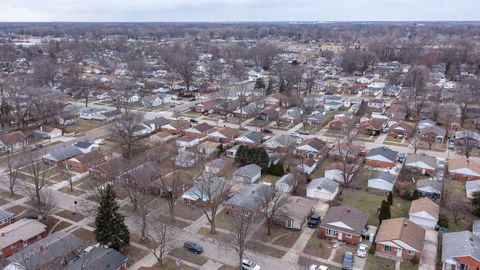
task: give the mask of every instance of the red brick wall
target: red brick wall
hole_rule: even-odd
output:
[[[466,181],[479,180],[480,178],[480,177],[464,175],[462,174],[449,173],[449,176],[453,178],[454,180],[461,181]]]
[[[365,159],[365,164],[370,166],[382,168],[386,168],[393,167],[394,165],[394,163],[390,162],[386,162],[374,160]]]
[[[4,219],[4,223],[0,225],[0,228],[2,228],[11,224],[12,223],[12,219],[8,219],[6,222]]]
[[[456,257],[457,261],[461,264],[464,264],[469,266],[469,269],[478,269],[476,268],[480,267],[480,261],[477,260],[469,256],[464,256],[466,257]]]
[[[357,245],[360,241],[360,235],[358,235],[352,234],[350,239],[347,237],[347,233],[343,232],[342,233],[342,242],[353,245]],[[319,228],[318,233],[318,237],[328,239],[338,239],[338,237],[334,237],[328,236],[326,234],[326,228],[320,227]]]
[[[378,243],[376,243],[375,251],[378,253],[388,254],[392,256],[397,257],[397,248],[393,247],[391,247],[391,251],[390,253],[382,251],[382,244]],[[419,252],[415,252],[413,256],[408,254],[408,250],[404,249],[402,251],[402,259],[408,261],[410,261],[414,256],[418,258],[416,259],[420,259],[421,255],[421,253]]]

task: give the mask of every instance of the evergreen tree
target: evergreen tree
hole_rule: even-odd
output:
[[[265,83],[263,78],[257,78],[255,85],[255,89],[265,89],[266,87]]]
[[[388,192],[387,199],[387,201],[389,205],[393,205],[393,196],[392,192]]]
[[[380,210],[379,218],[380,222],[384,220],[389,219],[391,218],[390,207],[390,206],[387,201],[383,200],[382,199]]]
[[[100,204],[97,210],[95,221],[96,228],[95,231],[95,238],[100,244],[108,246],[114,249],[119,250],[123,247],[128,245],[130,240],[129,231],[124,222],[124,216],[118,212],[119,207],[115,200],[116,196],[111,185],[107,185],[104,191],[101,193]]]
[[[273,80],[271,79],[269,79],[267,88],[266,89],[266,94],[267,96],[272,94],[273,92]]]
[[[411,199],[411,200],[415,200],[419,199],[419,195],[418,190],[415,189],[412,194]]]

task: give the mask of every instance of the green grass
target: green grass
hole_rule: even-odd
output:
[[[384,258],[378,257],[374,255],[369,255],[367,258],[364,268],[364,270],[380,270],[378,269],[387,270],[394,270],[395,268],[395,261]]]
[[[362,165],[354,176],[352,180],[352,182],[351,186],[354,187],[362,189],[366,189],[368,186],[368,179],[370,176],[372,172],[372,171],[367,169]]]
[[[383,196],[366,192],[366,191],[347,189],[343,190],[343,204],[353,206],[363,211],[369,215],[368,224],[378,226],[377,209],[381,205],[381,201],[385,199],[386,201],[387,195]],[[393,204],[391,207],[391,218],[407,217],[408,215],[411,202],[402,199],[398,197],[394,197]]]
[[[311,179],[320,178],[325,176],[325,171],[330,165],[331,164],[335,162],[336,161],[329,160],[331,159],[326,159],[325,161],[324,159],[313,173],[312,172]]]
[[[316,233],[314,233],[309,240],[303,251],[305,253],[314,256],[326,259],[329,257],[332,251],[332,245],[328,243],[325,239],[319,239]]]
[[[400,267],[401,270],[417,270],[419,269],[419,265],[414,265],[408,262],[401,262]]]

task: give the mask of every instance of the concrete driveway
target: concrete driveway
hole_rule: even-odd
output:
[[[438,239],[438,232],[432,229],[426,229],[426,233],[425,236],[423,253],[421,258],[420,265],[419,269],[431,270],[435,270],[436,268],[437,245]]]

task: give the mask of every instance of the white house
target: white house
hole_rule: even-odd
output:
[[[288,173],[280,178],[275,184],[275,186],[276,190],[277,190],[284,193],[288,193],[292,192],[294,188],[296,183],[294,175],[292,173]]]
[[[397,176],[389,173],[387,172],[380,172],[376,171],[371,174],[368,180],[368,188],[373,188],[386,191],[392,191],[393,189],[394,184],[396,180]]]
[[[140,96],[137,94],[127,94],[129,95],[125,95],[120,98],[121,103],[122,102],[129,103],[134,103],[139,101],[140,100]]]
[[[227,150],[227,157],[234,158],[236,157],[236,154],[240,146],[241,145],[236,145],[232,147]]]
[[[315,179],[314,179],[308,184],[306,192],[307,197],[314,198],[327,201],[333,200],[337,196],[339,189],[339,184],[333,180],[326,178],[317,178]]]
[[[312,174],[315,169],[317,168],[318,164],[317,160],[310,158],[306,158],[308,159],[304,159],[302,163],[298,164],[297,167],[298,169],[308,175]]]
[[[192,147],[199,144],[199,140],[197,137],[185,135],[179,138],[177,138],[176,143],[179,147],[183,147],[187,148]]]
[[[95,108],[90,108],[80,111],[80,117],[81,119],[90,120],[95,120],[99,119],[101,114],[106,112],[106,110],[105,109]]]
[[[164,104],[164,100],[160,97],[156,95],[152,96],[147,96],[143,98],[142,99],[141,101],[142,105],[150,107],[156,107],[161,105]]]
[[[480,190],[480,180],[475,180],[471,181],[468,181],[465,183],[466,191],[467,198],[472,199],[473,199],[473,193],[475,192],[479,192]]]
[[[437,224],[439,216],[440,210],[439,206],[428,198],[421,198],[416,200],[412,201],[410,208],[409,215],[409,220],[421,226],[430,228],[434,228]]]
[[[249,164],[238,169],[234,172],[232,176],[234,181],[248,183],[250,184],[255,183],[260,179],[261,175],[261,167],[255,164]]]

